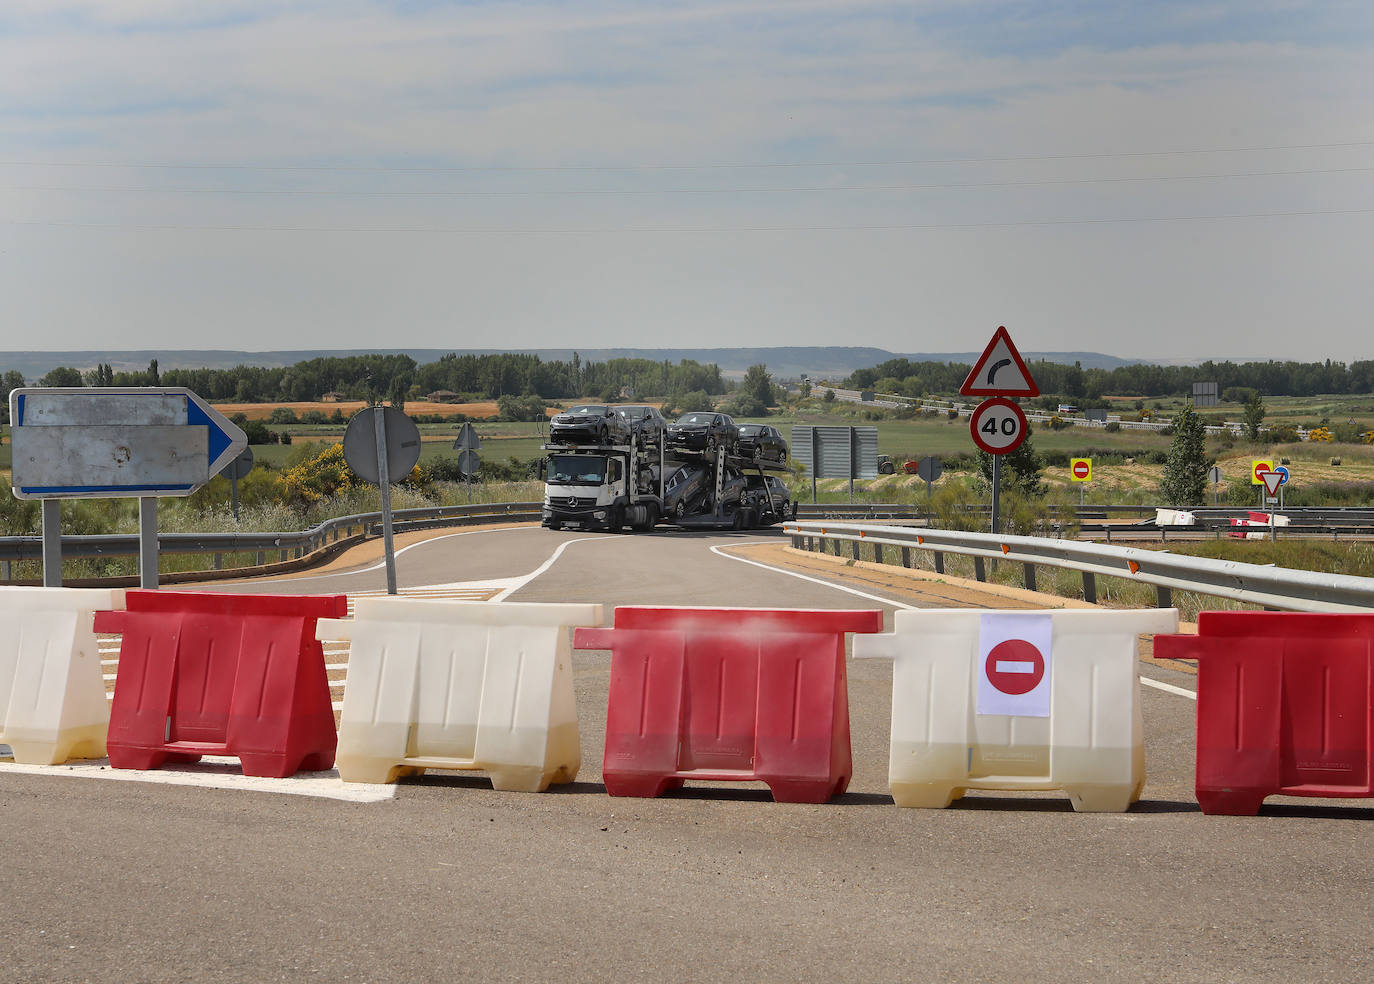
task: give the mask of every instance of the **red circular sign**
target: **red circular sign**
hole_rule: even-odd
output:
[[[1078,460],[1073,463],[1073,476],[1080,479],[1087,479],[1090,473],[1090,466],[1086,461]]]
[[[1016,449],[1025,439],[1028,433],[1028,421],[1018,404],[1006,397],[994,397],[984,401],[977,406],[970,417],[970,431],[975,444],[988,454],[997,455],[1008,453]]]
[[[1044,658],[1037,648],[1027,640],[1009,639],[999,643],[990,650],[985,665],[986,676],[991,684],[1002,693],[1013,696],[1023,695],[1035,689],[1043,679],[1045,667]]]

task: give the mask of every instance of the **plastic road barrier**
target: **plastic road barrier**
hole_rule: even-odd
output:
[[[486,770],[496,790],[543,791],[552,783],[572,782],[581,767],[581,751],[571,671],[570,626],[600,624],[603,606],[592,604],[524,604],[371,597],[357,599],[353,620],[321,620],[316,630],[320,639],[352,640],[340,724],[337,763],[343,780],[359,782],[394,782],[400,775],[423,774],[426,769]]]
[[[58,764],[73,758],[102,758],[105,754],[109,712],[93,620],[95,611],[123,608],[125,592],[121,589],[81,589],[57,587],[0,587],[0,744],[10,745],[16,763],[44,765]]]
[[[894,658],[889,786],[897,806],[943,808],[970,789],[1021,790],[1063,789],[1078,812],[1122,812],[1140,797],[1146,776],[1139,681],[1136,667],[1138,634],[1177,631],[1176,609],[1140,611],[1031,611],[905,610],[895,613],[892,634],[855,638],[854,656]]]
[[[1195,790],[1200,807],[1205,814],[1255,815],[1265,797],[1276,794],[1310,797],[1374,797],[1374,615],[1207,611],[1199,615],[1197,636],[1160,636],[1155,639],[1156,657],[1199,660]]]
[[[322,649],[314,634],[317,619],[346,614],[346,596],[239,595],[202,592],[128,591],[126,611],[96,613],[96,631],[123,633],[107,746],[112,767],[147,770],[168,761],[193,762],[205,754],[238,756],[245,775],[283,778],[301,770],[326,770],[332,767],[337,739]]]
[[[688,780],[763,781],[778,802],[822,803],[846,790],[852,771],[845,658],[845,633],[881,631],[881,611],[832,611],[618,607],[613,628],[575,630],[574,648],[612,651],[603,777],[609,795],[653,797]]]

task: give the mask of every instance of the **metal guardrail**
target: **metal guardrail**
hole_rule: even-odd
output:
[[[225,553],[256,553],[256,567],[268,564],[267,555],[276,552],[278,562],[301,558],[346,539],[380,536],[381,512],[336,517],[308,530],[298,532],[236,533],[158,533],[159,554],[215,554],[217,560]],[[481,504],[394,510],[392,527],[396,532],[450,525],[463,525],[496,520],[527,521],[540,519],[541,502]],[[107,535],[63,535],[62,552],[64,558],[138,556],[140,537],[136,534],[111,534]],[[9,564],[15,561],[42,559],[42,537],[36,536],[0,538],[0,564],[5,565],[0,579],[9,580]]]
[[[1295,570],[1246,563],[1180,556],[1161,551],[1055,539],[875,525],[805,521],[790,521],[783,528],[798,548],[823,551],[828,542],[839,556],[844,542],[851,543],[851,554],[858,560],[860,543],[873,544],[877,561],[882,562],[885,546],[899,549],[903,566],[909,567],[912,549],[933,552],[936,572],[942,572],[945,552],[973,556],[977,580],[986,580],[986,559],[1023,563],[1026,587],[1035,591],[1035,567],[1041,565],[1081,571],[1085,601],[1096,602],[1096,575],[1111,576],[1155,585],[1158,606],[1171,608],[1171,590],[1178,589],[1283,610],[1317,612],[1369,611],[1374,608],[1374,578]]]

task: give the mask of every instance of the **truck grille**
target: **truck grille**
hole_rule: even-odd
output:
[[[562,496],[550,496],[548,501],[551,506],[572,507],[590,507],[596,505],[596,497]]]

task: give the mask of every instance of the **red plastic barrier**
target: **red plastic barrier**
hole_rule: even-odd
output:
[[[242,595],[198,592],[128,591],[125,611],[97,612],[95,631],[123,633],[107,746],[112,767],[145,770],[169,761],[192,762],[207,754],[238,756],[245,775],[282,778],[301,770],[325,770],[333,766],[337,739],[322,649],[314,634],[318,618],[346,616],[345,596]]]
[[[1255,815],[1267,795],[1319,797],[1374,797],[1374,615],[1253,612],[1202,612],[1199,617],[1197,636],[1157,635],[1154,640],[1155,657],[1198,660],[1196,795],[1205,814]]]
[[[687,780],[764,781],[777,801],[821,803],[846,790],[852,771],[844,645],[846,632],[878,632],[883,628],[881,611],[833,611],[617,607],[613,628],[576,628],[574,648],[612,651],[603,778],[610,795],[652,797]]]

